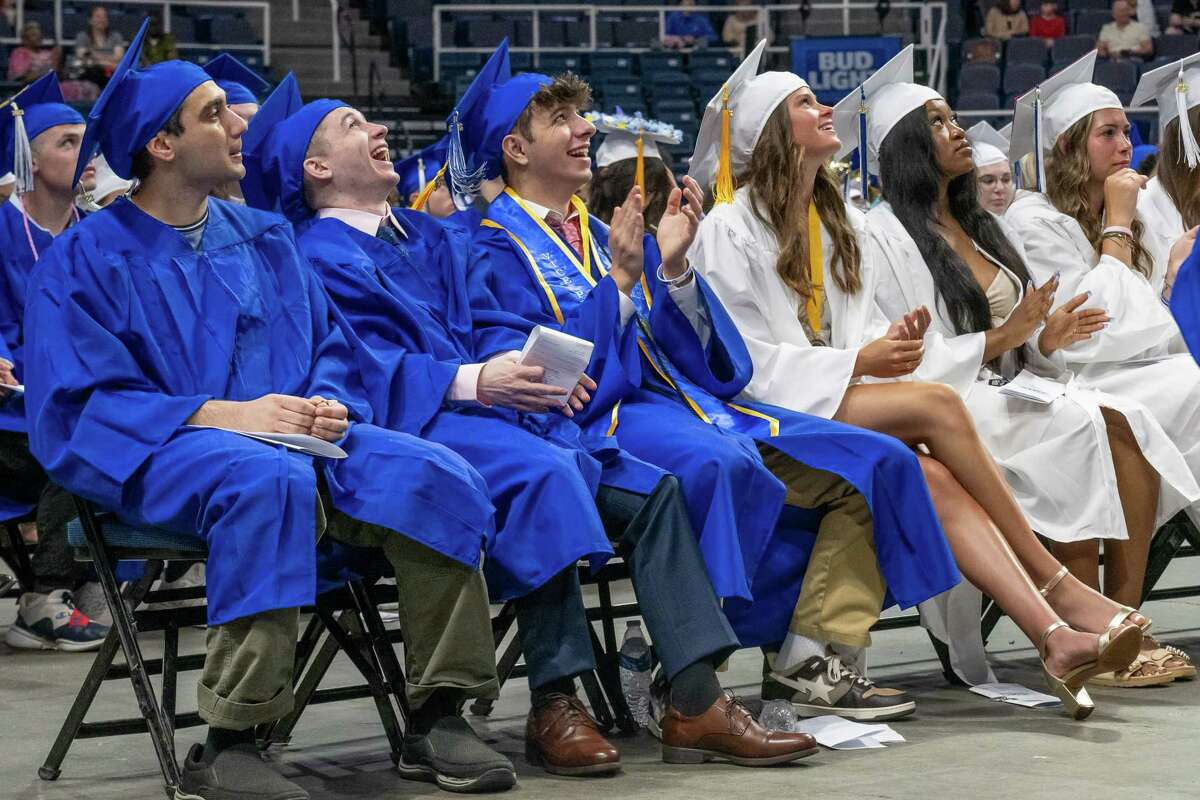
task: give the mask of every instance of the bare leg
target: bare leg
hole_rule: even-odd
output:
[[[1083,583],[1096,591],[1101,591],[1099,563],[1100,545],[1100,539],[1088,539],[1075,542],[1056,542],[1051,545],[1052,552],[1063,565],[1068,567],[1072,575]]]
[[[1102,409],[1108,430],[1119,492],[1129,536],[1128,540],[1109,540],[1105,542],[1104,590],[1107,596],[1119,603],[1133,607],[1140,606],[1150,545],[1154,532],[1159,494],[1160,480],[1156,471],[1143,454],[1124,416],[1106,408]]]
[[[1059,617],[1041,595],[1021,566],[1013,552],[984,510],[958,482],[945,466],[936,460],[922,455],[919,459],[930,490],[934,505],[959,568],[969,581],[997,602],[1036,646],[1040,643],[1042,634]],[[1044,656],[1051,673],[1061,676],[1074,666],[1093,660],[1097,652],[1097,636],[1062,627],[1051,635]]]
[[[902,383],[854,385],[848,389],[834,419],[892,435],[911,445],[924,444],[935,459],[943,464],[998,528],[1036,587],[1045,586],[1062,566],[1044,547],[1033,532],[1001,475],[998,467],[976,432],[970,415],[959,396],[947,385],[933,383],[907,382]],[[1067,622],[1077,629],[1098,632],[1105,629],[1117,610],[1116,604],[1068,576],[1055,591],[1055,607]],[[1130,620],[1139,625],[1144,619],[1135,613]]]

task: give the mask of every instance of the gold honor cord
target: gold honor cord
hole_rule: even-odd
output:
[[[810,202],[808,209],[808,243],[811,291],[807,303],[807,315],[812,332],[820,334],[821,326],[823,295],[823,247],[821,239],[821,224],[820,217],[814,202]]]

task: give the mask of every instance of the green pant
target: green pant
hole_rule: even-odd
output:
[[[407,692],[411,708],[418,708],[435,688],[453,688],[469,697],[494,698],[499,691],[486,587],[481,572],[464,566],[400,534],[359,521],[333,509],[328,518],[328,533],[339,541],[356,546],[381,548],[396,574],[400,623],[405,645]],[[281,609],[261,613],[208,629],[206,661],[198,689],[199,715],[213,727],[242,730],[283,717],[293,709],[292,676],[299,621],[299,609]],[[317,538],[326,530],[326,517],[318,500]]]
[[[759,449],[765,464],[787,487],[786,504],[805,509],[826,508],[789,628],[792,633],[818,640],[856,647],[870,646],[870,629],[879,618],[886,590],[874,545],[872,520],[866,499],[851,485],[838,475],[810,467],[769,446],[759,443]]]

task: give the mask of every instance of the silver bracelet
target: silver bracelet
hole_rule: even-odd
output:
[[[656,270],[656,276],[658,280],[671,286],[677,288],[683,284],[686,280],[692,276],[694,270],[688,261],[685,271],[681,275],[671,279],[666,277],[663,271],[663,266],[661,261]]]

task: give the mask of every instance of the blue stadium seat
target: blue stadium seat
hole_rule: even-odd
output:
[[[212,41],[221,45],[238,44],[258,44],[258,38],[249,23],[243,16],[225,15],[219,15],[212,18],[211,29]]]
[[[677,75],[684,71],[684,58],[682,54],[671,52],[651,52],[641,54],[640,59],[641,70],[644,75],[648,75],[665,72]]]
[[[1021,63],[1012,63],[1005,69],[1003,84],[1003,91],[1007,94],[1022,94],[1033,88],[1045,78],[1045,69],[1040,65]]]
[[[627,98],[642,98],[642,92],[640,84],[634,81],[622,81],[618,79],[592,83],[595,89],[596,88],[604,98],[607,105],[611,106],[615,102],[621,102]]]
[[[658,36],[657,17],[637,17],[635,18],[623,18],[615,20],[612,27],[612,43],[618,47],[648,47],[656,41]]]
[[[1095,48],[1095,37],[1084,35],[1069,35],[1055,41],[1051,51],[1051,57],[1056,70],[1080,58]]]
[[[567,25],[564,21],[542,17],[539,24],[540,47],[568,47]]]
[[[715,86],[719,87],[724,83],[732,72],[723,68],[706,68],[692,69],[692,78],[694,83],[698,85]]]
[[[1103,26],[1113,21],[1111,10],[1105,9],[1086,9],[1073,13],[1074,21],[1070,29],[1077,35],[1089,35],[1093,37],[1097,36]]]
[[[691,100],[673,99],[655,100],[653,107],[655,115],[668,114],[690,114],[694,116],[696,111],[695,104]]]
[[[195,28],[193,18],[175,14],[172,18],[172,33],[177,43],[191,42],[195,41]]]
[[[663,99],[691,99],[693,95],[692,85],[688,82],[681,80],[682,76],[677,75],[673,81],[646,84],[644,88],[651,97],[656,100]]]
[[[608,74],[619,74],[632,75],[636,74],[636,54],[625,52],[596,52],[591,54],[591,66],[593,74],[604,72]]]
[[[968,63],[963,65],[960,71],[958,82],[960,91],[967,86],[973,92],[980,92],[999,91],[1001,82],[1001,73],[999,67],[993,64],[983,63]]]
[[[1200,39],[1194,35],[1165,35],[1157,38],[1154,42],[1156,56],[1161,59],[1177,60],[1195,53],[1200,49]]]
[[[690,131],[694,132],[699,129],[700,115],[693,111],[680,111],[664,110],[655,104],[652,114],[655,118],[672,125],[686,132]]]
[[[959,95],[955,108],[959,111],[990,110],[1001,108],[1001,104],[996,93],[990,92],[964,92]]]
[[[533,60],[532,53],[527,51],[523,52],[516,52],[510,51],[509,55],[510,65],[514,72],[524,72],[533,70]]]
[[[586,72],[586,62],[583,54],[571,53],[557,53],[543,52],[538,55],[538,71],[549,74],[557,74],[569,71],[578,74]]]
[[[1034,64],[1040,66],[1044,66],[1048,59],[1049,49],[1041,39],[1015,38],[1009,41],[1005,48],[1005,57],[1006,65],[1021,64]]]
[[[701,70],[716,70],[725,71],[727,75],[734,70],[739,62],[731,53],[721,48],[714,48],[694,51],[688,57],[689,70],[694,74]]]
[[[1119,95],[1124,94],[1131,94],[1136,88],[1139,77],[1138,66],[1132,61],[1113,61],[1102,59],[1097,62],[1093,78],[1094,83],[1111,89]]]

